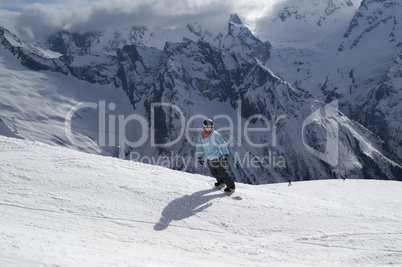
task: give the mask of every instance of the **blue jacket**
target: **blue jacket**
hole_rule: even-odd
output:
[[[221,156],[230,154],[229,153],[228,148],[221,134],[217,132],[214,129],[207,138],[203,139],[202,132],[198,135],[196,146],[196,154],[197,158],[202,157],[204,152],[208,160],[210,160],[219,159]]]

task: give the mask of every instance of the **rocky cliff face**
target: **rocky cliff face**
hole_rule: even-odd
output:
[[[180,42],[166,42],[163,48],[148,46],[145,36],[158,36],[144,28],[133,28],[108,34],[104,33],[77,33],[61,32],[34,45],[24,43],[5,29],[0,29],[0,36],[3,47],[17,57],[23,65],[33,70],[60,72],[69,77],[100,85],[109,84],[124,91],[132,106],[132,113],[145,119],[147,127],[127,124],[127,129],[138,133],[137,138],[146,135],[139,147],[119,136],[120,156],[128,158],[134,153],[138,158],[152,158],[153,163],[191,172],[206,172],[194,159],[194,141],[205,116],[214,119],[217,128],[228,142],[231,160],[230,171],[238,181],[256,184],[282,181],[330,178],[340,174],[350,178],[401,179],[400,157],[378,137],[359,124],[351,120],[338,109],[338,101],[328,98],[328,104],[315,98],[313,94],[278,77],[269,67],[272,47],[270,43],[260,41],[243,24],[237,15],[232,15],[229,21],[227,33],[214,37],[207,32],[190,26]],[[376,95],[383,99],[395,92],[392,82],[385,82],[376,89]],[[383,107],[378,100],[367,103],[367,109]],[[398,76],[398,70],[388,72],[391,80]],[[75,114],[84,118],[86,110],[81,110]],[[332,6],[327,14],[332,14],[336,8]],[[363,114],[361,119],[374,121]],[[58,140],[67,140],[66,136],[58,136]],[[106,153],[111,151],[99,145]],[[335,90],[328,88],[329,94]]]
[[[402,112],[402,54],[400,53],[395,59],[392,65],[381,83],[372,90],[368,102],[363,107],[358,115],[359,120],[369,129],[378,134],[386,143],[389,147],[390,150],[395,151],[398,156],[402,154],[402,128],[401,124]]]

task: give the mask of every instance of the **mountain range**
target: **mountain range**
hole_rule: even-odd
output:
[[[214,35],[197,22],[172,30],[139,26],[94,32],[75,32],[61,31],[34,42],[24,41],[4,27],[0,27],[1,109],[0,134],[65,146],[88,152],[109,155],[195,173],[207,173],[207,168],[196,163],[194,141],[205,117],[213,118],[217,131],[222,133],[229,146],[231,160],[229,170],[238,182],[257,184],[296,180],[325,179],[335,177],[402,180],[401,119],[402,115],[401,96],[402,10],[399,1],[364,0],[360,1],[331,0],[307,4],[288,0],[277,7],[278,13],[267,21],[267,41],[263,41],[252,33],[235,13],[229,17],[227,32]]]

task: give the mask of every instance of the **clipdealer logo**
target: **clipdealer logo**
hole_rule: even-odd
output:
[[[205,115],[197,114],[187,118],[179,106],[169,103],[151,103],[149,122],[140,114],[132,114],[128,116],[113,114],[117,107],[113,102],[107,105],[104,100],[97,103],[83,102],[72,107],[65,116],[65,133],[69,141],[77,147],[90,147],[100,152],[102,147],[119,146],[119,158],[126,158],[125,147],[138,148],[146,144],[154,148],[171,148],[184,138],[189,145],[196,147],[194,135],[202,131],[202,127],[194,128],[193,123],[197,124],[205,119]],[[277,126],[280,121],[286,118],[286,115],[266,117],[260,114],[256,114],[246,119],[242,118],[242,103],[238,100],[235,118],[222,114],[216,115],[212,119],[221,121],[224,126],[218,129],[219,132],[225,132],[228,146],[242,147],[246,142],[248,146],[258,149],[277,146]],[[239,164],[254,167],[285,167],[285,158],[274,151],[268,151],[267,155],[243,154],[233,151],[233,159]],[[73,132],[73,118],[79,117],[81,112],[90,113],[89,109],[98,110],[98,136],[95,142],[79,132]],[[137,152],[131,152],[129,160],[157,165],[170,166],[186,169],[190,162],[187,155],[186,159],[173,153],[171,158],[164,156],[158,158],[151,158],[147,155],[141,155]],[[166,142],[158,143],[157,132],[157,108],[176,117],[176,136],[167,139],[161,138]],[[135,142],[127,138],[133,136],[132,132],[126,134],[126,128],[129,123],[135,124]],[[263,141],[259,142],[253,139],[253,135],[263,137]],[[257,120],[259,127],[254,124]]]
[[[150,123],[142,116],[138,114],[132,114],[128,116],[120,115],[106,115],[107,111],[114,111],[117,106],[113,103],[106,104],[105,100],[98,103],[86,102],[80,103],[72,107],[65,116],[65,132],[67,137],[73,145],[80,147],[91,147],[100,153],[101,147],[112,146],[119,146],[119,158],[126,158],[125,150],[126,146],[135,148],[143,146],[149,141],[149,146],[163,148],[172,147],[185,137],[187,143],[195,147],[196,145],[190,133],[202,131],[202,128],[192,128],[193,120],[205,120],[205,115],[198,114],[187,118],[181,108],[171,103],[151,103],[150,118]],[[322,109],[316,110],[303,121],[301,132],[302,142],[305,148],[316,157],[333,166],[338,165],[338,133],[339,129],[337,121],[338,115],[338,101],[333,101]],[[237,115],[235,119],[224,114],[216,115],[213,120],[226,120],[228,127],[223,127],[216,130],[229,132],[228,145],[242,147],[245,141],[251,147],[258,148],[277,147],[277,125],[280,120],[285,119],[287,115],[273,116],[269,119],[260,114],[253,115],[244,122],[241,116],[241,101],[237,102]],[[72,119],[79,109],[98,109],[99,134],[97,142],[79,133],[72,133]],[[173,140],[163,143],[156,143],[156,111],[156,107],[175,114],[178,121],[178,136]],[[242,159],[240,154],[234,151],[234,160],[241,165],[256,167],[286,167],[285,158],[274,151],[269,151],[267,155],[258,156],[246,153]],[[316,150],[305,141],[305,130],[307,126],[316,123],[322,125],[326,128],[326,148],[324,152]],[[155,159],[145,155],[141,156],[138,152],[133,152],[129,159],[141,162],[166,166],[184,166],[185,170],[189,164],[189,159],[181,158],[176,155],[172,156],[174,161],[166,156],[161,159]],[[257,132],[271,135],[269,142],[256,143],[249,136]],[[126,132],[127,124],[133,121],[136,125],[136,141],[130,141]],[[251,127],[253,121],[260,121],[264,127]],[[106,125],[106,117],[108,117],[108,129]],[[116,134],[119,136],[116,141]]]

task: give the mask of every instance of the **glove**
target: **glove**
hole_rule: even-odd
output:
[[[228,163],[230,159],[229,160],[229,155],[225,155],[223,156],[222,157],[222,162]]]
[[[202,165],[204,164],[204,162],[203,158],[199,157],[200,158],[197,158],[199,163]]]

